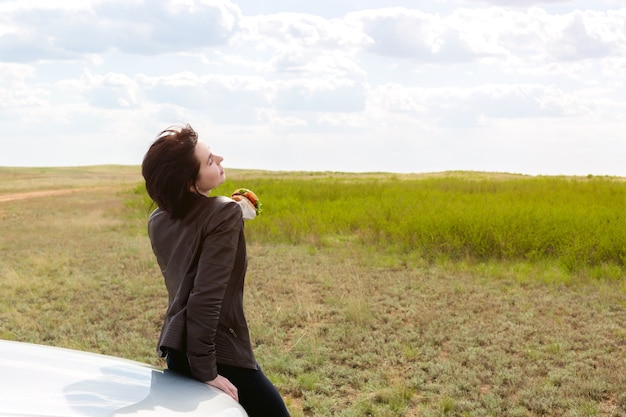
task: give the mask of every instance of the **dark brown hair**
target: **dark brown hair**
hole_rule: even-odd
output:
[[[196,159],[195,150],[198,139],[197,133],[188,125],[177,127],[171,127],[161,132],[145,154],[142,165],[142,174],[145,180],[148,193],[157,205],[174,218],[183,218],[197,194],[193,192],[200,167],[200,162]]]

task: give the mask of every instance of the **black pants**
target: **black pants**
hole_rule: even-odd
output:
[[[223,365],[218,363],[217,366],[219,374],[230,380],[231,383],[237,387],[240,404],[246,411],[250,417],[290,417],[282,398],[276,389],[262,371],[259,365],[256,370],[232,366]],[[167,355],[167,364],[168,368],[191,377],[191,374],[186,355],[182,352],[170,351]]]

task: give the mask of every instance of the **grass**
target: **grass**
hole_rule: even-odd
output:
[[[395,257],[418,256],[432,261],[444,257],[456,261],[468,259],[477,260],[556,261],[569,271],[584,271],[607,275],[615,265],[618,278],[626,265],[626,217],[622,209],[626,204],[626,183],[618,179],[602,177],[583,178],[504,176],[495,180],[478,176],[456,175],[401,178],[397,176],[362,177],[333,174],[325,177],[268,178],[261,176],[246,181],[262,196],[264,207],[271,214],[257,219],[250,233],[252,238],[265,243],[312,244],[317,246],[340,239],[350,239],[376,250],[388,252]],[[235,187],[234,181],[229,181],[216,192],[226,194]]]
[[[466,173],[404,177],[381,174],[357,175],[330,173],[266,173],[236,170],[221,191],[225,195],[235,184],[257,190],[264,203],[264,214],[247,225],[250,263],[245,301],[258,360],[282,393],[293,416],[626,416],[626,286],[622,259],[605,254],[598,263],[589,255],[568,266],[565,242],[561,252],[503,252],[491,257],[479,254],[466,240],[463,251],[443,251],[446,237],[475,235],[461,230],[481,218],[479,207],[490,207],[495,219],[494,236],[506,229],[498,216],[519,212],[518,234],[509,234],[513,248],[530,215],[528,198],[545,199],[549,189],[555,190],[553,200],[537,205],[543,214],[552,206],[556,236],[591,239],[607,235],[620,243],[626,228],[593,230],[580,224],[604,216],[610,225],[623,220],[623,181],[611,178],[534,178]],[[6,296],[0,304],[0,337],[112,354],[162,366],[154,351],[166,302],[165,291],[145,234],[146,201],[136,167],[117,168],[97,181],[103,189],[0,203],[0,280]],[[1,195],[15,189],[85,187],[93,166],[60,172],[0,168]],[[365,193],[376,202],[395,194],[402,186],[423,187],[418,212],[405,225],[423,221],[439,233],[434,246],[401,240],[406,233],[392,225],[417,208],[403,199],[362,208],[358,195]],[[442,211],[455,206],[459,215],[456,229],[449,228],[451,217]],[[578,205],[588,206],[582,222],[567,216],[579,214]],[[473,203],[472,195],[490,204]],[[387,213],[387,225],[377,218]],[[436,204],[447,194],[446,204]]]

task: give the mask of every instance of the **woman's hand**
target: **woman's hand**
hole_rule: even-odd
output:
[[[254,214],[248,219],[251,219],[260,214],[262,210],[262,205],[259,200],[258,196],[252,191],[246,188],[240,188],[231,193],[231,198],[240,203],[240,205],[243,200],[249,203],[249,208]],[[246,214],[244,210],[244,220],[246,216]],[[242,205],[242,209],[243,209],[245,205]]]
[[[245,220],[253,220],[256,216],[256,210],[252,203],[246,198],[242,196],[233,196],[232,198],[239,204],[242,210],[243,218]]]
[[[238,402],[238,391],[236,387],[226,378],[220,375],[219,374],[216,378],[210,381],[206,381],[205,383],[216,388],[220,389],[236,401]]]

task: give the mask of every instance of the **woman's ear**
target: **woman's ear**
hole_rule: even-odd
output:
[[[201,193],[197,186],[197,182],[191,182],[189,186],[189,191],[192,193],[200,195],[203,195],[202,191]]]

